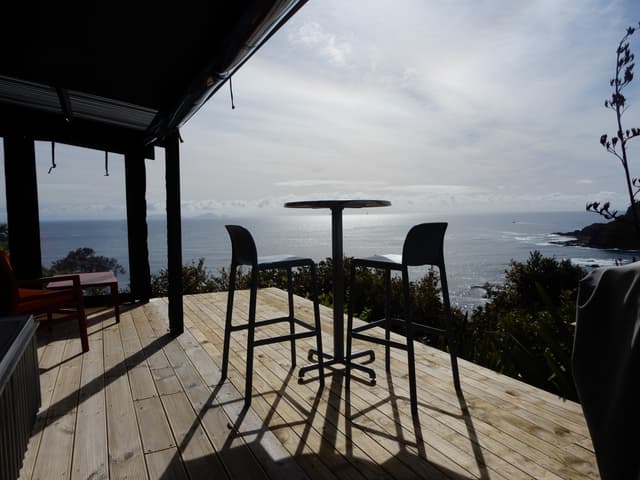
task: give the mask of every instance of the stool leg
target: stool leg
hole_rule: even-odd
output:
[[[405,315],[408,360],[409,380],[410,398],[411,412],[415,415],[417,415],[417,399],[416,382],[415,359],[413,339],[412,310],[410,294],[410,289],[408,273],[408,270],[405,264],[402,270],[403,291]]]
[[[245,382],[245,408],[250,406],[252,398],[252,377],[253,369],[254,349],[255,327],[256,307],[257,299],[258,275],[257,268],[252,268],[250,296],[249,315],[247,341],[246,375]]]
[[[79,326],[81,342],[83,353],[89,351],[88,330],[86,313],[84,308],[83,295],[81,290],[77,295],[77,309]]]
[[[356,268],[355,261],[352,260],[350,269],[349,290],[349,299],[348,308],[347,327],[346,348],[345,381],[345,387],[346,391],[350,391],[351,373],[352,351],[352,345],[353,313],[354,303],[356,295],[355,280],[355,276]]]
[[[117,282],[115,282],[110,284],[110,290],[112,302],[112,306],[114,307],[114,311],[115,315],[116,323],[120,323],[119,306],[119,299],[118,286]]]
[[[221,375],[221,382],[226,380],[228,372],[228,362],[230,343],[230,339],[232,323],[232,317],[234,298],[236,271],[236,266],[232,264],[230,269],[227,308],[225,326],[222,362]]]
[[[391,371],[390,362],[390,337],[391,315],[391,273],[390,269],[386,269],[385,272],[384,284],[385,292],[385,338],[386,342],[385,349],[385,361],[386,371],[389,372]]]
[[[296,349],[294,336],[295,334],[294,311],[293,285],[292,280],[292,269],[290,266],[287,270],[287,279],[288,301],[289,314],[290,332],[291,338],[290,342],[291,354],[291,363],[292,367],[296,367]]]
[[[320,316],[318,299],[317,282],[317,273],[315,263],[310,266],[311,272],[312,296],[316,334],[316,348],[318,353],[319,371],[319,379],[320,387],[324,388],[324,370],[322,342],[322,336]]]
[[[447,340],[451,361],[454,384],[456,391],[461,391],[461,387],[459,373],[459,369],[457,359],[457,341],[455,331],[448,290],[448,284],[444,265],[439,266],[444,310],[445,308],[446,322]]]

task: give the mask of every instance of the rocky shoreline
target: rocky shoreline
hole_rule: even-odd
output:
[[[574,240],[560,241],[552,242],[557,244],[569,246],[580,246],[603,249],[615,249],[631,251],[640,251],[640,240],[634,226],[630,208],[625,214],[607,223],[594,223],[580,230],[575,230],[571,232],[554,232],[554,234],[575,238]]]

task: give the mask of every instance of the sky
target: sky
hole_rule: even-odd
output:
[[[640,22],[640,3],[636,0],[532,0],[513,2],[502,0],[398,0],[311,0],[233,76],[234,110],[227,84],[181,129],[182,212],[184,216],[282,214],[285,201],[313,199],[360,198],[391,200],[390,212],[454,213],[512,211],[584,210],[586,202],[605,199],[622,210],[627,204],[622,166],[598,144],[601,134],[616,132],[615,113],[604,107],[614,73],[616,48],[627,27]],[[98,218],[125,218],[123,156],[109,154],[109,176],[105,176],[104,153],[56,144],[56,168],[51,171],[51,144],[38,142],[36,148],[41,219]],[[164,151],[156,148],[156,160],[147,160],[147,196],[149,216],[165,214]],[[629,107],[622,120],[625,127],[640,127],[640,82],[639,78],[625,90]],[[640,177],[640,142],[630,142],[631,174]],[[640,30],[631,39],[631,51],[640,53]],[[0,219],[5,213],[4,194],[0,196]]]

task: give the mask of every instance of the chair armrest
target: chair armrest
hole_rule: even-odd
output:
[[[72,285],[64,286],[68,288],[80,289],[80,278],[78,274],[70,274],[66,275],[59,275],[47,277],[41,277],[36,279],[32,279],[28,280],[18,281],[19,285],[20,286],[37,285],[42,286],[51,283],[63,282],[67,282],[71,281]]]

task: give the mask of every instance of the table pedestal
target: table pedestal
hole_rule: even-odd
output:
[[[332,206],[332,249],[333,283],[333,319],[334,323],[333,350],[333,355],[324,353],[322,359],[318,358],[316,363],[302,367],[299,372],[299,379],[301,382],[306,372],[319,368],[321,362],[324,367],[332,367],[336,365],[346,365],[347,361],[344,355],[344,262],[343,246],[342,206]],[[376,375],[374,370],[352,361],[350,367],[366,372],[374,384]],[[369,356],[367,363],[373,362],[376,357],[372,349],[352,354],[352,360],[358,358]],[[318,356],[318,352],[310,349],[308,358],[311,362]]]

